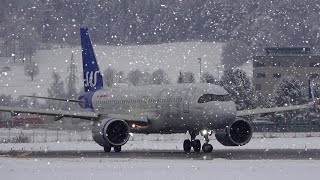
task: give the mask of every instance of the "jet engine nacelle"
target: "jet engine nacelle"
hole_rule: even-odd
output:
[[[95,142],[102,146],[108,145],[115,146],[119,146],[123,145],[129,140],[130,134],[129,135],[130,130],[129,126],[127,122],[121,119],[111,118],[107,118],[98,123],[95,123],[93,128],[92,131],[93,138]]]
[[[252,128],[249,122],[241,118],[237,118],[236,120],[232,125],[227,127],[224,131],[220,131],[216,132],[215,136],[218,142],[219,141],[222,145],[227,146],[241,146],[246,144],[251,140],[252,134]]]

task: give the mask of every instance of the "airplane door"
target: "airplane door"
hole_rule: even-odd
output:
[[[189,88],[191,89],[187,89],[183,90],[183,93],[181,94],[184,94],[183,103],[183,111],[184,113],[188,113],[190,112],[189,107],[190,109],[190,101],[193,94],[195,90],[195,88]]]

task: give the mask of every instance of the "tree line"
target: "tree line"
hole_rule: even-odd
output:
[[[243,49],[248,54],[260,52],[263,47],[276,45],[285,46],[313,46],[317,52],[320,44],[319,38],[320,14],[320,6],[317,0],[302,1],[298,0],[280,0],[276,1],[250,0],[237,1],[229,0],[186,0],[182,1],[178,0],[93,0],[89,1],[75,0],[1,0],[0,5],[0,32],[1,46],[0,55],[3,56],[23,59],[31,59],[32,55],[40,43],[65,45],[66,44],[79,45],[79,27],[86,26],[90,28],[93,41],[100,44],[111,45],[150,44],[171,42],[194,41],[203,41],[230,42],[230,48],[235,48],[235,53],[226,53],[241,61]]]

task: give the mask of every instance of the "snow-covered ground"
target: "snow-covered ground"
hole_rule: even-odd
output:
[[[237,180],[255,180],[286,179],[290,180],[315,179],[319,178],[319,171],[320,161],[308,160],[297,161],[285,160],[254,160],[250,161],[246,160],[231,161],[222,159],[215,159],[210,161],[196,160],[161,160],[127,159],[17,159],[1,158],[0,167],[1,179],[5,180],[18,179],[47,180],[86,180],[109,179],[123,180],[168,179],[174,179],[181,180],[188,179],[192,180],[197,179]]]
[[[229,160],[223,159],[203,160],[185,159],[187,160],[175,159],[160,159],[112,158],[52,158],[29,158],[21,159],[2,157],[0,159],[0,169],[1,179],[6,180],[17,179],[50,180],[71,179],[69,180],[96,179],[130,179],[134,180],[147,179],[200,179],[253,180],[288,179],[292,180],[311,179],[316,179],[319,175],[319,171],[320,161],[316,160]],[[235,147],[241,149],[266,149],[270,148],[277,149],[287,149],[320,148],[320,142],[318,137],[310,137],[308,138],[282,138],[254,139],[248,145],[241,147]],[[22,147],[28,150],[38,150],[41,146],[43,151],[58,150],[71,150],[75,149],[82,150],[101,150],[101,148],[93,142],[67,142],[59,143],[39,143],[17,144],[0,144],[0,150],[9,150],[9,147],[13,147],[17,150]],[[182,149],[180,141],[129,141],[123,148],[124,151],[131,150],[143,150],[158,149],[162,150],[169,149]],[[219,149],[226,148],[215,141],[212,141],[214,147]]]
[[[215,149],[320,149],[320,137],[305,137],[301,134],[294,138],[285,137],[275,138],[253,138],[247,145],[239,147],[227,147],[222,145],[216,141],[214,137],[210,137],[211,139],[210,143],[214,146]],[[189,138],[188,135],[182,134],[172,136],[174,135],[133,135],[128,142],[121,148],[125,151],[138,150],[183,150],[182,144],[184,139]],[[18,143],[0,143],[0,151],[9,151],[13,150],[18,151],[22,150],[33,151],[41,151],[64,150],[102,150],[102,148],[93,141],[58,141],[54,142]],[[201,139],[202,143],[205,142]]]
[[[94,48],[100,67],[102,71],[110,66],[118,71],[123,71],[127,74],[131,69],[139,69],[151,73],[158,68],[162,68],[167,72],[172,83],[176,82],[179,71],[192,71],[196,76],[197,81],[199,78],[199,67],[198,58],[202,57],[202,72],[208,71],[212,73],[217,77],[222,75],[222,69],[220,64],[221,54],[223,43],[195,42],[185,42],[181,43],[174,43],[155,45],[125,46],[95,46]],[[0,73],[0,83],[1,93],[10,94],[16,97],[20,95],[29,95],[35,93],[41,96],[46,96],[48,88],[52,81],[52,71],[58,71],[64,81],[68,75],[67,68],[69,66],[72,52],[74,53],[74,59],[77,66],[77,75],[80,79],[78,87],[82,89],[82,69],[81,48],[79,46],[74,48],[67,48],[48,50],[39,50],[34,57],[34,61],[37,62],[40,68],[40,74],[32,81],[24,75],[24,64],[20,63],[15,64],[11,62],[7,63],[1,62],[0,68],[7,66],[12,70],[4,73]],[[244,70],[250,72],[250,63],[244,67]]]

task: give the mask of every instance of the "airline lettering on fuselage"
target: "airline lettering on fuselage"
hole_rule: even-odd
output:
[[[99,72],[99,71],[92,72],[94,71],[92,71],[88,72],[90,71],[86,72],[85,79],[84,78],[85,84],[84,82],[85,87],[91,86],[89,87],[95,87],[97,83],[97,76]]]

